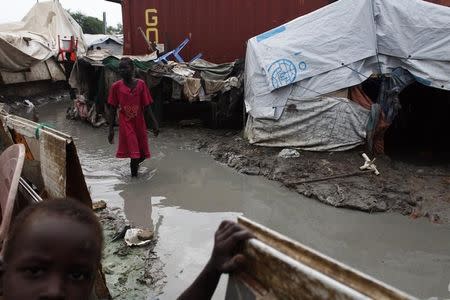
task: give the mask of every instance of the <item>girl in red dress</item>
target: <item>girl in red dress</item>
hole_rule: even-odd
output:
[[[108,140],[112,145],[114,141],[114,131],[115,117],[119,108],[119,143],[116,156],[118,158],[131,158],[130,165],[132,177],[137,177],[139,165],[141,163],[150,156],[147,133],[147,124],[151,120],[155,138],[159,133],[159,126],[153,113],[150,106],[153,102],[148,88],[145,82],[139,79],[133,78],[134,69],[134,65],[131,59],[127,57],[121,59],[119,66],[119,73],[123,79],[114,83],[111,88],[109,94],[108,103],[110,107],[110,123]]]

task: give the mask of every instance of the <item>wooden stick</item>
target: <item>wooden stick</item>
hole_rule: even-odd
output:
[[[371,171],[359,171],[357,172],[343,174],[331,176],[320,178],[311,179],[305,180],[298,182],[294,182],[291,184],[302,184],[318,182],[331,180],[336,179],[351,177],[364,174],[371,173]]]
[[[156,50],[152,43],[148,40],[144,32],[140,26],[138,29],[142,35],[142,36],[147,44],[148,47],[151,52],[155,52],[157,49]]]

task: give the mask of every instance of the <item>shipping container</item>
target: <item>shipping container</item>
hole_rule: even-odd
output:
[[[189,38],[190,42],[180,54],[188,61],[200,52],[204,58],[217,63],[233,61],[238,58],[243,58],[245,54],[246,41],[252,37],[331,3],[336,1],[328,0],[191,0],[108,0],[113,2],[122,3],[124,34],[124,54],[129,55],[143,55],[149,52],[147,44],[139,27],[150,41],[154,41],[164,47],[165,51],[170,51],[179,45],[185,38]],[[450,0],[427,0],[430,2],[450,6]]]
[[[148,53],[148,47],[139,29],[143,30],[148,39],[164,46],[167,52],[177,47],[186,37],[191,40],[181,53],[182,57],[189,60],[200,52],[205,59],[215,62],[227,62],[244,57],[247,39],[333,2],[328,0],[191,0],[122,0],[124,32],[124,53],[128,55],[140,55]]]
[[[442,5],[450,7],[450,0],[428,0],[426,1],[431,2],[433,3]]]

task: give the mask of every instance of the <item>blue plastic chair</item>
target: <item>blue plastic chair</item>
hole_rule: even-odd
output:
[[[189,63],[191,63],[203,57],[203,54],[201,53],[197,54]]]
[[[178,47],[171,51],[161,56],[157,59],[156,58],[155,62],[162,62],[166,63],[168,62],[168,58],[173,55],[177,61],[177,62],[182,63],[186,63],[180,54],[180,53],[183,49],[190,41],[189,37],[188,39],[187,37]],[[191,62],[202,57],[202,54],[198,54],[200,55],[195,56],[193,60],[191,60]]]

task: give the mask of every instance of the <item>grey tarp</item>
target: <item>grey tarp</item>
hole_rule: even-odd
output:
[[[235,64],[234,62],[232,63],[216,64],[200,59],[198,59],[188,65],[190,68],[201,72],[201,77],[206,80],[226,80],[233,71]]]
[[[324,97],[320,99],[290,99],[287,104],[287,108],[279,120],[260,119],[256,119],[250,116],[247,124],[246,135],[250,142],[256,144],[263,146],[290,147],[297,147],[313,151],[342,151],[347,150],[359,145],[363,144],[366,136],[366,127],[370,112],[359,105],[345,98]]]
[[[328,110],[312,115],[310,119],[303,120],[301,104],[297,105],[297,112],[287,113],[287,105],[296,99],[308,104],[311,99],[318,102],[323,101],[323,95],[362,83],[374,74],[390,75],[395,69],[401,68],[411,74],[415,80],[432,87],[450,90],[450,8],[418,0],[340,0],[307,15],[303,16],[249,40],[246,57],[245,86],[245,98],[246,110],[251,115],[247,130],[250,142],[262,145],[283,146],[300,146],[309,150],[346,149],[352,142],[336,146],[336,139],[329,139],[329,145],[323,143],[319,146],[305,143],[305,134],[296,132],[301,129],[311,135],[310,126],[298,126],[301,120],[306,124],[321,123],[324,116],[333,110]],[[355,145],[364,143],[364,135],[352,134],[366,130],[366,124],[352,122],[354,118],[360,119],[359,115],[347,115],[348,121],[359,128],[349,128],[349,134],[360,139]],[[389,113],[390,108],[385,106],[393,101],[386,101],[381,104],[385,113]]]
[[[399,66],[409,71],[422,83],[438,88],[450,89],[450,8],[418,0],[341,0],[249,40],[246,58],[246,109],[254,118],[279,119],[291,92],[306,98],[328,93],[363,82],[369,76],[374,73],[389,73]],[[288,89],[282,92],[277,90],[284,87]]]

